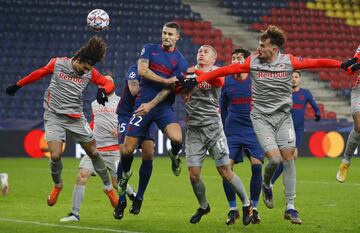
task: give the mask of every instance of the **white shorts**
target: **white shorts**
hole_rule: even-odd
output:
[[[117,177],[117,167],[120,159],[120,155],[119,151],[109,151],[105,152],[103,151],[99,151],[99,152],[103,159],[107,168],[110,173],[112,177]],[[95,169],[94,169],[91,158],[87,155],[85,155],[81,160],[79,166],[79,168],[82,168],[91,171],[93,175],[96,175]]]
[[[65,142],[66,138],[66,131],[71,135],[75,142],[82,143],[86,143],[94,140],[93,133],[89,125],[84,116],[78,119],[72,118],[62,114],[59,114],[45,110],[44,113],[44,118],[45,134],[47,142],[54,141]]]
[[[256,135],[259,143],[265,153],[266,152],[278,148],[281,150],[287,148],[295,148],[295,143],[296,141],[294,128],[292,118],[290,113],[285,113],[283,112],[271,114],[266,114],[250,112],[252,113],[250,114],[254,129]]]
[[[222,124],[219,122],[210,125],[197,127],[189,126],[186,131],[185,145],[185,149],[187,164],[188,167],[201,167],[202,163],[206,157],[207,150],[210,155],[215,161],[217,167],[222,166],[229,164],[229,151],[226,138],[223,129]]]

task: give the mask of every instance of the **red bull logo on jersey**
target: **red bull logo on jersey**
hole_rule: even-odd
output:
[[[85,83],[85,79],[79,78],[69,75],[66,74],[62,72],[60,72],[58,76],[58,78],[64,80],[73,82],[79,84],[83,84]]]
[[[116,109],[115,108],[105,107],[102,107],[98,108],[94,108],[93,111],[94,114],[101,113],[115,113],[116,111]]]
[[[287,78],[288,76],[287,72],[284,71],[280,72],[264,72],[260,71],[257,76],[259,77],[257,78],[264,79],[274,79],[279,78],[277,79]]]
[[[199,89],[201,89],[206,90],[211,89],[211,85],[206,82],[201,82],[203,83],[198,84],[196,88]]]

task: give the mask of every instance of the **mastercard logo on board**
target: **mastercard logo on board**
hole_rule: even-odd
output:
[[[319,131],[313,134],[312,134],[309,140],[309,147],[310,151],[315,157],[319,157],[320,158],[328,156],[328,157],[335,158],[341,155],[344,149],[345,145],[344,139],[343,139],[342,135],[337,132],[334,131],[328,132]]]
[[[44,156],[49,157],[50,157],[50,154],[46,139],[45,138],[45,133],[43,130],[35,129],[37,130],[32,130],[27,133],[24,139],[23,144],[25,152],[31,157],[34,158],[40,158]],[[64,151],[65,147],[65,143],[64,142],[62,150]]]

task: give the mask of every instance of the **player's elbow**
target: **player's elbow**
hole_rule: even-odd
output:
[[[144,77],[148,71],[148,67],[140,66],[139,64],[138,69],[138,75]]]

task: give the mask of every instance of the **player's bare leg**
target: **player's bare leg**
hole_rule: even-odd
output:
[[[139,141],[137,137],[126,136],[122,147],[121,148],[121,162],[123,170],[123,175],[122,173],[119,179],[118,190],[120,196],[124,194],[125,194],[127,186],[128,181],[130,178],[132,174],[131,167],[134,157],[134,152],[137,146]]]
[[[251,203],[248,197],[244,186],[241,180],[232,170],[229,163],[225,165],[217,167],[217,170],[224,180],[226,180],[235,192],[242,202],[243,218],[243,225],[247,225],[252,222],[251,221],[253,216],[253,208]]]
[[[190,167],[188,168],[189,172],[189,175],[191,183],[194,193],[197,198],[198,202],[200,206],[196,211],[194,215],[191,216],[190,223],[194,224],[198,223],[201,219],[203,215],[205,215],[210,212],[210,207],[208,202],[206,198],[205,190],[205,186],[201,178],[201,167]]]
[[[164,128],[164,132],[166,136],[170,139],[172,148],[168,151],[168,155],[171,159],[172,163],[172,169],[173,173],[175,176],[179,176],[181,171],[181,160],[178,155],[178,154],[182,147],[182,131],[180,125],[177,123],[171,123]]]
[[[282,149],[281,152],[283,160],[283,182],[285,189],[286,209],[284,214],[284,218],[288,221],[289,219],[292,224],[301,224],[302,222],[295,208],[296,185],[296,172],[294,156],[294,148],[285,148],[287,149]]]
[[[63,143],[58,141],[50,141],[49,143],[48,141],[48,146],[50,154],[50,164],[51,174],[54,184],[54,186],[51,191],[47,199],[47,203],[50,207],[56,204],[58,196],[62,189],[63,185],[62,179],[61,176],[63,166],[61,158]]]
[[[107,170],[106,166],[102,157],[99,153],[96,148],[96,144],[95,139],[91,141],[86,143],[82,143],[81,145],[85,151],[92,161],[93,166],[95,171],[99,175],[103,182],[104,186],[104,192],[108,197],[111,203],[114,208],[116,207],[118,203],[118,199],[117,195],[115,195]]]
[[[141,143],[142,154],[141,152],[142,159],[142,163],[139,170],[139,181],[138,190],[135,198],[133,201],[132,206],[130,209],[130,213],[136,215],[140,213],[141,208],[144,196],[144,194],[152,174],[152,166],[154,151],[154,142],[151,140],[146,140]]]
[[[338,171],[336,175],[336,180],[342,183],[346,180],[349,169],[353,155],[360,142],[360,112],[356,112],[353,116],[354,123],[354,127],[350,133],[348,137],[344,154]]]
[[[281,158],[281,154],[279,149],[277,148],[276,148],[269,151],[265,152],[265,156],[268,158],[268,162],[264,170],[264,177],[262,186],[263,198],[265,205],[270,209],[274,207],[273,198],[273,194],[271,186],[271,180],[276,170],[282,159]]]

